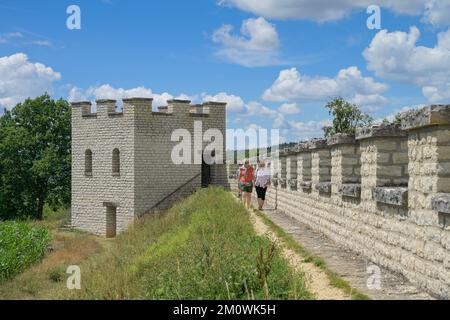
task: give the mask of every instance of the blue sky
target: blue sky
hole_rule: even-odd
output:
[[[340,96],[358,104],[378,120],[405,108],[434,103],[450,103],[450,1],[416,0],[405,1],[375,0],[338,1],[288,0],[199,0],[193,1],[171,0],[105,0],[63,1],[0,0],[0,108],[9,108],[26,97],[38,95],[47,90],[55,97],[73,99],[119,98],[134,95],[154,96],[156,105],[162,104],[166,98],[183,97],[199,102],[206,100],[225,100],[229,103],[228,128],[279,128],[286,140],[293,141],[320,135],[322,126],[327,123],[328,115],[323,107],[331,97]],[[368,4],[381,4],[381,30],[369,30],[366,25]],[[78,5],[81,10],[81,30],[69,30],[66,26],[68,5]]]

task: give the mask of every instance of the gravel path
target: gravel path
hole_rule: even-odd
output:
[[[253,222],[254,228],[258,235],[266,235],[273,241],[279,244],[281,247],[285,258],[296,271],[304,273],[306,277],[309,291],[319,300],[348,300],[352,298],[341,290],[333,286],[332,286],[326,273],[321,269],[312,263],[304,262],[304,257],[297,253],[289,249],[284,245],[282,240],[276,236],[262,220],[261,218],[256,215],[253,211],[250,211],[251,218]]]
[[[404,276],[392,272],[383,268],[379,268],[381,277],[380,286],[376,289],[369,289],[367,285],[370,275],[367,271],[378,267],[373,265],[370,261],[351,251],[344,249],[322,234],[313,230],[298,220],[285,213],[269,208],[263,211],[267,217],[289,234],[308,251],[324,260],[330,270],[334,272],[340,277],[348,282],[353,288],[375,300],[425,300],[434,299],[433,297],[411,284]]]

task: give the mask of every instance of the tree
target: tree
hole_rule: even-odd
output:
[[[70,204],[71,144],[71,112],[70,105],[62,99],[57,101],[52,100],[47,93],[34,99],[28,99],[14,107],[11,111],[5,110],[5,114],[0,119],[0,219],[30,218],[42,219],[44,204],[47,203],[53,206]]]
[[[329,102],[326,106],[327,109],[329,109],[329,114],[333,116],[333,121],[332,126],[324,127],[323,129],[326,137],[328,137],[338,133],[355,134],[356,128],[362,126],[367,125],[373,122],[373,119],[368,115],[362,112],[357,105],[348,102],[341,98],[336,98]]]

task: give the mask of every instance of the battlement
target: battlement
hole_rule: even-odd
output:
[[[123,107],[121,111],[117,111],[117,100],[107,99],[101,99],[96,101],[96,112],[92,112],[93,104],[89,101],[74,102],[71,104],[73,109],[81,110],[81,118],[90,119],[94,119],[101,115],[104,115],[108,117],[118,117],[139,113],[140,116],[170,116],[185,115],[191,117],[208,117],[216,115],[222,116],[225,113],[226,103],[222,102],[205,102],[201,104],[191,104],[191,100],[173,99],[167,101],[167,105],[158,107],[158,111],[153,111],[152,108],[153,98],[144,98],[136,97],[134,98],[130,98],[122,99]]]
[[[401,123],[372,125],[357,129],[355,135],[340,134],[324,139],[314,139],[285,150],[280,150],[278,157],[265,161],[272,164],[273,182],[268,190],[267,199],[271,205],[326,235],[338,243],[362,255],[377,264],[403,274],[411,281],[429,292],[448,299],[450,295],[450,105],[433,105],[424,108],[407,111],[401,115]]]
[[[219,130],[223,138],[223,144],[216,143],[214,151],[217,157],[225,153],[226,129],[226,103],[214,102],[206,102],[202,104],[192,104],[190,100],[174,99],[168,100],[166,105],[153,110],[153,98],[132,97],[124,99],[120,102],[110,99],[102,99],[95,102],[84,101],[72,103],[72,210],[71,223],[74,228],[110,237],[125,230],[134,219],[154,210],[167,208],[174,201],[191,193],[203,186],[216,185],[227,187],[226,166],[220,162],[210,165],[203,161],[204,151],[210,140],[202,138],[209,129]]]

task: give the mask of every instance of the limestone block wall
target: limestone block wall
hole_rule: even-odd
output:
[[[340,198],[340,194],[348,200],[348,198],[357,198],[360,196],[361,188],[360,186],[361,182],[360,146],[355,140],[353,136],[342,134],[338,134],[328,139],[327,142],[331,149],[331,193],[336,203],[339,203]]]
[[[291,190],[296,190],[298,186],[297,183],[297,178],[298,174],[297,169],[298,163],[297,154],[292,152],[290,152],[290,153],[286,158],[286,167],[287,167],[286,171],[287,187]]]
[[[337,243],[362,255],[374,263],[402,274],[413,283],[425,290],[442,298],[450,298],[450,106],[432,106],[402,114],[402,124],[373,126],[359,129],[355,137],[342,135],[332,137],[327,141],[315,140],[307,144],[301,144],[296,148],[298,161],[297,178],[299,187],[296,191],[273,183],[268,192],[269,204],[326,235]],[[311,155],[311,174],[312,186],[310,190],[306,187],[309,177],[303,173],[308,171],[307,154]],[[279,163],[286,165],[282,157],[293,157],[282,152]]]
[[[310,191],[312,183],[311,180],[312,175],[311,174],[312,161],[311,160],[311,154],[308,150],[308,145],[305,143],[301,143],[297,146],[296,151],[298,152],[297,157],[297,179],[298,189],[302,189],[304,191]]]
[[[118,203],[117,210],[117,227],[119,231],[134,217],[135,200],[134,196],[135,184],[135,170],[134,165],[135,151],[134,146],[135,142],[134,125],[135,110],[131,109],[121,114],[115,114],[115,101],[109,100],[98,100],[97,105],[97,110],[95,114],[91,113],[91,102],[73,103],[72,114],[72,194],[71,223],[74,228],[96,234],[106,234],[107,203]],[[112,153],[115,148],[120,150],[120,163],[121,169],[120,176],[113,176],[112,171]],[[85,150],[92,150],[92,175],[85,175]]]
[[[158,112],[152,112],[152,99],[140,98],[123,99],[123,112],[116,112],[116,100],[97,100],[97,112],[92,114],[90,102],[73,103],[72,117],[72,227],[100,235],[114,235],[124,230],[134,219],[155,209],[166,209],[172,202],[193,192],[202,186],[202,177],[209,177],[210,184],[228,187],[225,159],[226,124],[225,103],[209,102],[202,105],[191,105],[189,100],[170,100],[167,107],[161,107]],[[224,163],[211,165],[206,171],[202,163],[203,150],[219,136],[224,140],[220,147],[215,149],[213,157],[222,157]],[[188,161],[181,163],[175,163],[172,154],[175,147],[182,141],[174,139],[173,134],[176,130],[182,130],[185,134],[187,148],[183,152],[189,153]],[[114,149],[120,152],[119,174],[113,172],[112,155]],[[85,174],[86,150],[92,151],[92,175]]]

